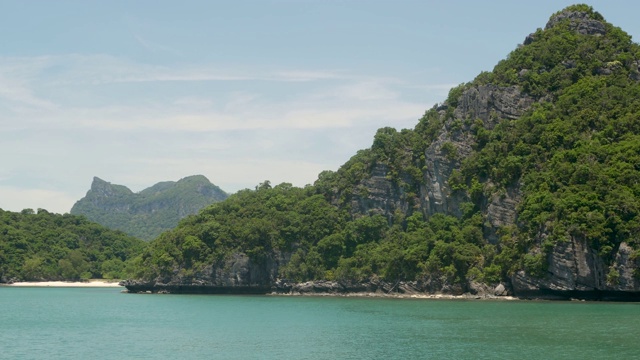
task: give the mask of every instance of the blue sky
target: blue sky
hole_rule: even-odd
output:
[[[551,14],[573,3],[569,1],[539,2],[525,1],[322,1],[318,0],[204,1],[0,1],[0,151],[4,154],[0,171],[0,209],[44,208],[61,214],[69,211],[74,202],[86,194],[94,175],[137,191],[160,182],[201,173],[229,193],[254,186],[263,181],[288,182],[298,186],[313,183],[320,171],[336,169],[360,149],[369,147],[379,127],[412,128],[425,110],[444,100],[450,87],[472,80],[480,71],[489,70],[537,28],[544,26]],[[636,39],[640,36],[640,3],[632,1],[594,1],[587,3]]]

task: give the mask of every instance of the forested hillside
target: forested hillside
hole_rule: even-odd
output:
[[[639,273],[640,145],[640,48],[624,31],[612,25],[588,5],[574,5],[553,15],[544,29],[538,29],[493,69],[451,90],[446,101],[426,111],[413,130],[379,129],[370,148],[360,151],[336,172],[324,171],[313,185],[302,189],[283,184],[272,187],[267,181],[253,190],[243,191],[183,221],[177,229],[161,235],[135,262],[136,275],[147,287],[171,285],[190,286],[268,286],[283,278],[291,281],[332,280],[344,285],[375,281],[391,283],[410,282],[420,291],[458,293],[498,288],[520,295],[579,296],[637,296],[640,292]]]
[[[91,222],[80,216],[54,214],[40,208],[37,213],[27,208],[20,213],[0,210],[0,282],[19,281],[72,280],[95,278],[119,279],[125,276],[125,262],[139,253],[147,244],[143,241],[120,232],[108,229],[98,224]]]
[[[211,204],[225,199],[228,195],[202,175],[196,175],[183,178],[176,182],[171,181],[161,182],[138,193],[133,192],[125,186],[113,184],[96,177],[93,180],[91,187],[86,196],[75,203],[70,213],[76,215],[83,215],[91,220],[113,229],[121,230],[128,234],[139,238],[148,241],[158,236],[161,232],[174,228],[183,217],[196,213],[201,209]]]

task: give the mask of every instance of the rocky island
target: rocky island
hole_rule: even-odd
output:
[[[522,298],[612,300],[640,300],[640,48],[624,31],[605,21],[603,16],[587,5],[574,5],[552,15],[544,29],[538,29],[491,71],[479,74],[475,79],[452,89],[445,101],[428,110],[412,130],[379,129],[370,148],[361,150],[336,172],[324,171],[313,185],[300,189],[285,183],[273,186],[267,181],[254,189],[242,191],[182,222],[176,229],[161,234],[133,263],[133,279],[122,283],[131,292],[208,293],[320,293],[343,294],[349,292],[447,294],[511,295]]]

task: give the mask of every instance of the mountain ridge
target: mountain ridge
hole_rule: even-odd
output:
[[[204,175],[192,175],[176,181],[164,181],[135,193],[125,186],[111,183],[94,176],[90,189],[84,197],[76,202],[69,213],[76,215],[84,215],[89,219],[111,228],[121,230],[128,234],[149,241],[162,232],[175,227],[180,219],[195,213],[202,208],[215,202],[223,200],[229,195],[213,184]]]

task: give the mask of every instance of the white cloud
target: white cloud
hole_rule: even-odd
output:
[[[344,72],[338,71],[303,71],[292,70],[288,71],[277,71],[273,72],[269,78],[273,80],[288,81],[312,81],[319,80],[336,79],[340,79],[345,77]]]
[[[268,179],[273,183],[288,182],[300,186],[313,182],[322,170],[335,170],[359,149],[369,147],[376,129],[383,126],[412,127],[430,104],[407,99],[406,93],[415,85],[402,80],[349,74],[345,71],[303,70],[218,70],[212,65],[174,68],[137,63],[107,55],[66,55],[29,58],[0,58],[0,75],[15,87],[0,94],[0,108],[10,109],[3,114],[1,132],[6,140],[0,143],[0,152],[16,154],[3,162],[4,172],[10,175],[0,187],[0,207],[9,206],[12,211],[28,207],[64,212],[88,190],[93,175],[138,191],[160,181],[175,180],[194,174],[202,174],[227,191],[233,192]],[[230,81],[259,79],[255,82],[229,84],[218,80]],[[23,183],[35,184],[32,189],[23,189]],[[167,81],[180,81],[180,84],[161,84]]]
[[[42,207],[50,212],[61,213],[68,213],[72,206],[78,199],[74,198],[64,191],[58,191],[43,189],[25,189],[7,186],[0,186],[0,197],[1,201],[0,206],[3,210],[14,211],[20,211],[24,209],[30,208],[35,210]]]
[[[90,84],[94,85],[119,83],[160,82],[230,81],[246,81],[251,80],[285,82],[308,82],[313,81],[342,79],[346,77],[343,71],[273,70],[237,66],[232,68],[228,66],[191,64],[180,66],[165,66],[134,62],[125,58],[101,54],[88,55],[78,54],[49,55],[30,57],[0,57],[0,75],[2,79],[20,83],[32,80],[39,76],[44,77],[52,85],[58,86],[84,84]]]

